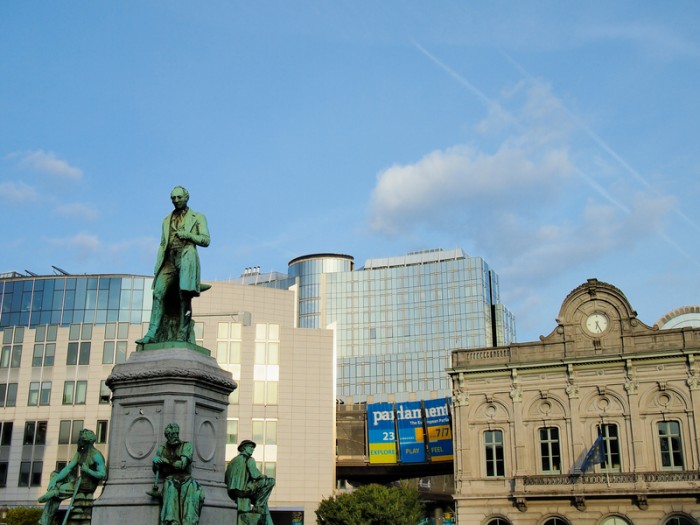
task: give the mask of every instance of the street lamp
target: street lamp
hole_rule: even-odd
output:
[[[9,509],[7,505],[2,505],[4,506],[0,507],[0,520],[5,521],[8,515],[8,513]]]

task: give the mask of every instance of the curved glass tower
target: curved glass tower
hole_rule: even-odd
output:
[[[314,254],[296,258],[289,262],[289,277],[298,287],[298,327],[303,328],[318,328],[325,327],[328,323],[323,319],[324,307],[326,275],[342,272],[352,272],[355,260],[351,256],[339,254]]]

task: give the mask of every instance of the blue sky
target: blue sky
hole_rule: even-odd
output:
[[[694,1],[487,2],[343,1],[119,1],[46,2],[9,0],[0,5],[0,191],[5,210],[0,253],[0,270],[51,274],[53,264],[72,273],[151,273],[162,219],[170,211],[169,192],[178,183],[191,190],[190,207],[207,215],[213,244],[200,252],[205,280],[235,278],[249,265],[265,271],[285,271],[289,259],[309,253],[334,252],[353,255],[360,267],[366,258],[399,255],[420,249],[460,247],[485,259],[500,276],[503,302],[515,313],[520,342],[551,332],[565,295],[592,276],[621,288],[647,325],[676,307],[700,303],[700,147],[700,4]]]

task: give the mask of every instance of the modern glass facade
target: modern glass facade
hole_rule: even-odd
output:
[[[338,359],[338,397],[344,401],[399,401],[447,396],[450,390],[446,373],[450,352],[455,349],[478,348],[508,344],[515,340],[514,316],[501,304],[498,276],[480,257],[468,257],[461,249],[446,250],[436,249],[396,257],[369,259],[355,271],[352,256],[336,254],[317,254],[300,257],[289,262],[289,278],[258,277],[254,284],[277,287],[297,286],[299,327],[334,327],[336,331],[336,348]]]
[[[104,324],[114,322],[123,322],[137,324],[146,321],[152,304],[151,288],[152,278],[135,276],[90,275],[92,276],[64,276],[29,278],[18,278],[0,281],[0,328],[15,326],[35,327],[39,325],[66,325],[82,323]]]

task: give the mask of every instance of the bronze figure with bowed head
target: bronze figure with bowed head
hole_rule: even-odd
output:
[[[65,467],[58,472],[53,472],[48,487],[48,491],[37,500],[45,504],[39,525],[51,525],[62,500],[71,498],[64,523],[70,514],[77,496],[90,499],[101,481],[106,477],[107,471],[104,457],[100,451],[93,447],[97,437],[93,431],[83,428],[79,433],[77,451]]]
[[[191,475],[193,455],[193,445],[187,441],[181,441],[179,437],[180,426],[174,422],[168,425],[164,432],[167,441],[159,447],[153,460],[153,469],[163,481],[162,498],[162,504],[159,525],[198,525],[201,511],[205,498],[203,489]]]

